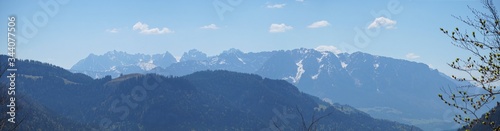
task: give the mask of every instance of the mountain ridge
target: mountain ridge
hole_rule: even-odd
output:
[[[20,70],[18,81],[21,95],[26,93],[26,97],[54,112],[65,119],[89,125],[99,125],[90,127],[98,130],[102,129],[121,130],[153,130],[162,129],[183,130],[192,129],[201,130],[205,129],[224,130],[250,130],[299,129],[301,122],[297,113],[302,112],[305,117],[310,118],[315,114],[319,116],[326,115],[325,113],[332,112],[331,116],[320,121],[317,128],[327,130],[337,129],[342,130],[400,130],[419,129],[411,126],[385,120],[375,119],[364,113],[348,106],[330,105],[317,98],[299,91],[295,86],[283,80],[275,80],[252,74],[218,70],[214,71],[199,71],[182,77],[170,76],[164,76],[156,74],[129,74],[113,79],[109,76],[97,79],[93,79],[88,76],[77,73],[72,73],[56,66],[34,61],[25,61],[19,60],[17,64]],[[68,127],[59,129],[86,130],[82,128],[78,129]],[[79,84],[68,84],[63,80],[69,80]],[[38,126],[43,129],[43,122],[37,121]],[[79,77],[90,78],[77,81]],[[273,122],[280,125],[273,127]],[[32,76],[40,76],[34,80]],[[126,97],[130,102],[123,101]]]
[[[447,129],[455,124],[441,118],[446,108],[435,95],[441,93],[439,88],[459,84],[444,76],[436,69],[431,69],[427,64],[405,60],[368,54],[362,52],[344,53],[327,50],[301,48],[297,49],[245,53],[233,48],[225,51],[218,55],[203,57],[203,59],[181,61],[172,64],[166,68],[156,68],[152,70],[133,73],[156,73],[164,75],[182,76],[204,70],[224,70],[256,74],[268,78],[285,80],[295,85],[302,91],[321,98],[339,103],[348,104],[363,110],[376,117],[398,121],[402,121],[408,124],[421,124],[420,127],[428,129],[442,128]],[[201,51],[193,50],[191,51],[201,55]],[[413,114],[422,111],[426,112],[420,115]],[[436,124],[436,126],[429,127],[425,124]],[[353,99],[352,94],[356,94],[357,98]],[[389,109],[393,111],[379,110],[381,109]],[[420,110],[413,109],[417,106]]]

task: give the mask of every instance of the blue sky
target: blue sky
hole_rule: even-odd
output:
[[[80,60],[92,53],[100,55],[108,51],[117,50],[132,53],[152,54],[169,52],[178,57],[184,52],[195,48],[213,56],[230,48],[236,48],[246,52],[252,52],[306,48],[314,48],[322,45],[335,46],[340,50],[349,52],[360,51],[372,54],[425,63],[447,74],[457,74],[445,64],[457,57],[466,57],[469,53],[450,44],[450,39],[440,32],[439,28],[451,29],[466,26],[450,15],[472,16],[467,6],[482,9],[479,0],[365,0],[361,1],[341,0],[280,0],[266,1],[244,0],[164,1],[146,1],[130,0],[126,1],[110,0],[103,1],[93,0],[84,1],[68,0],[37,0],[33,1],[23,0],[6,0],[0,2],[0,16],[6,19],[0,22],[1,36],[6,36],[7,17],[13,15],[17,17],[18,37],[25,37],[27,41],[20,42],[17,47],[18,58],[37,60],[54,64],[67,69]],[[5,54],[7,50],[3,47],[0,53]],[[0,41],[7,41],[5,37],[0,37]],[[50,10],[44,10],[47,3]],[[37,32],[27,30],[35,28]]]

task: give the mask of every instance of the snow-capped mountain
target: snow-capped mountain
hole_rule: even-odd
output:
[[[229,49],[218,55],[210,56],[196,50],[191,50],[185,53],[178,63],[171,57],[172,61],[170,65],[166,64],[159,66],[155,63],[156,59],[151,62],[149,58],[142,58],[148,55],[125,55],[125,53],[108,53],[99,57],[91,55],[74,66],[71,70],[82,69],[100,71],[106,71],[115,68],[125,74],[124,69],[129,73],[155,73],[166,75],[183,76],[197,71],[210,70],[226,70],[247,73],[254,73],[268,78],[285,80],[295,85],[303,92],[314,95],[326,101],[351,105],[364,111],[375,117],[416,125],[426,130],[438,128],[447,129],[454,124],[442,115],[451,109],[444,105],[436,95],[441,93],[440,87],[456,86],[456,83],[438,71],[430,68],[425,64],[379,56],[359,52],[351,53],[342,53],[334,48],[327,47],[312,49],[303,48],[291,50],[283,50],[266,52],[246,53],[236,49]],[[158,68],[140,68],[143,67],[152,67],[154,64]],[[147,63],[154,63],[148,66]]]
[[[430,68],[425,64],[379,56],[370,55],[365,53],[357,52],[351,54],[345,53],[336,54],[328,51],[319,51],[311,49],[295,49],[297,50],[279,51],[272,57],[255,73],[269,78],[282,79],[294,84],[302,91],[319,97],[323,99],[337,103],[349,104],[366,112],[375,117],[399,121],[419,126],[424,129],[428,130],[437,128],[446,129],[454,124],[442,116],[447,112],[451,112],[450,108],[444,104],[435,95],[441,93],[440,88],[455,87],[456,83],[444,76],[439,71]]]
[[[206,59],[194,60],[191,59],[193,55],[188,54],[203,54],[200,52],[193,53],[194,51],[192,50],[184,54],[182,59],[184,59],[184,56],[189,57],[185,59],[187,61],[181,61],[161,70],[156,68],[153,73],[159,73],[159,74],[180,76],[190,74],[197,71],[208,70],[226,70],[247,73],[253,73],[257,71],[264,63],[270,57],[275,53],[273,52],[246,53],[244,53],[237,49],[229,49],[218,55],[214,56],[207,57]]]
[[[161,54],[150,55],[140,54],[129,54],[125,52],[113,50],[102,55],[91,54],[86,58],[79,61],[79,62],[72,66],[71,71],[85,74],[95,78],[99,78],[108,75],[115,77],[119,76],[121,74],[138,73],[142,73],[153,69],[158,67],[165,68],[176,62],[175,58],[168,52]]]

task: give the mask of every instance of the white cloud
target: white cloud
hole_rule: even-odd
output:
[[[112,29],[106,29],[106,32],[113,33],[118,33],[119,32],[118,29],[114,28]]]
[[[328,21],[323,20],[315,22],[308,26],[308,28],[317,28],[329,26],[330,24]]]
[[[293,27],[285,25],[286,24],[283,23],[279,24],[271,24],[270,29],[269,27],[269,32],[274,33],[285,32],[285,31],[293,29]]]
[[[413,53],[408,53],[407,55],[406,53],[406,58],[409,59],[416,59],[420,57],[420,56],[417,55]]]
[[[377,17],[379,18],[375,18],[375,19],[368,27],[368,29],[383,27],[385,27],[387,29],[394,29],[397,22],[393,20],[383,17]]]
[[[270,8],[285,8],[283,7],[287,4],[269,4],[265,7]]]
[[[304,2],[304,0],[295,0],[298,2]]]
[[[215,30],[220,28],[218,26],[214,24],[209,24],[211,25],[208,25],[200,27],[202,29],[208,29]]]
[[[133,26],[133,30],[138,30],[141,32],[139,33],[146,34],[162,34],[167,33],[171,33],[175,32],[171,30],[165,27],[164,26],[161,30],[158,28],[151,28],[150,30],[149,25],[148,25],[144,23],[144,24],[140,22],[138,22]]]
[[[331,46],[325,45],[321,45],[317,47],[314,49],[320,52],[331,52],[335,54],[339,54],[343,52],[336,47],[334,46],[329,45]]]

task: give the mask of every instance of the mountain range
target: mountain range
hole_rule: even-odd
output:
[[[170,53],[152,55],[119,53],[111,52],[97,56],[92,54],[81,60],[70,69],[72,72],[83,73],[96,78],[109,75],[115,78],[127,73],[155,73],[167,76],[184,76],[198,71],[211,70],[224,70],[256,74],[267,78],[284,80],[298,87],[300,91],[316,96],[325,101],[336,103],[348,104],[369,114],[374,117],[397,121],[418,126],[425,130],[444,129],[452,129],[457,127],[453,122],[443,116],[446,112],[450,112],[448,107],[442,103],[436,95],[440,93],[442,87],[453,87],[463,83],[457,83],[437,70],[430,68],[426,64],[357,52],[351,53],[340,53],[336,51],[318,48],[314,49],[299,48],[301,49],[257,52],[245,53],[237,49],[229,49],[216,56],[208,56],[200,51],[193,49],[183,54],[179,61],[175,61]],[[141,68],[141,62],[149,61],[154,68]],[[165,64],[153,63],[156,61],[170,61]],[[152,56],[163,56],[164,60],[151,57]],[[138,69],[133,71],[129,69]]]
[[[81,72],[90,76],[94,78],[98,78],[103,77],[107,75],[111,75],[115,77],[121,74],[127,74],[148,71],[153,69],[157,67],[164,68],[168,67],[173,63],[177,62],[175,58],[168,52],[166,52],[163,54],[148,55],[142,54],[136,54],[132,55],[125,52],[119,51],[114,50],[106,53],[107,54],[96,56],[98,55],[91,54],[86,58],[80,61],[71,68],[72,71],[77,72]]]
[[[308,129],[325,130],[421,130],[417,127],[386,120],[374,119],[369,115],[350,106],[325,102],[317,97],[301,92],[298,88],[286,81],[266,78],[255,74],[241,73],[223,70],[207,71],[199,71],[183,76],[165,76],[157,74],[127,74],[114,78],[107,76],[96,79],[81,73],[74,73],[54,65],[30,60],[17,60],[17,94],[22,94],[22,99],[32,104],[23,104],[25,108],[18,109],[20,113],[31,118],[20,124],[17,129],[24,130],[134,130],[271,130],[304,130]],[[41,118],[29,115],[34,112]],[[1,55],[0,60],[8,57]],[[3,78],[0,82],[7,82]],[[6,70],[3,66],[0,70]]]

